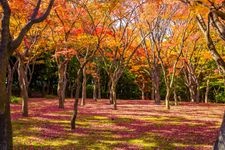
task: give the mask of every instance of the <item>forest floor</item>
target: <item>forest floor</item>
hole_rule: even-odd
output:
[[[38,98],[29,100],[29,117],[25,118],[21,116],[21,104],[12,104],[12,112],[14,143],[14,149],[24,150],[29,149],[53,150],[57,149],[62,150],[84,150],[88,149],[105,150],[129,150],[127,149],[134,150],[145,149],[149,150],[154,149],[161,150],[168,149],[200,149],[204,150],[211,149],[218,133],[218,130],[221,123],[225,105],[213,104],[182,103],[178,106],[172,106],[170,110],[166,110],[164,105],[155,105],[153,101],[145,100],[118,100],[118,110],[112,110],[112,105],[109,105],[109,100],[100,100],[96,102],[92,100],[87,100],[85,106],[79,108],[79,113],[77,121],[77,128],[74,132],[70,130],[70,120],[72,113],[73,103],[73,99],[67,99],[65,103],[65,110],[58,109],[58,101],[55,99],[36,99]]]

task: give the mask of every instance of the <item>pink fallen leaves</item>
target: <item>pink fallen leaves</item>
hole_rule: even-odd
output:
[[[177,146],[177,149],[199,149],[199,145],[205,145],[204,149],[209,149],[215,140],[225,106],[224,105],[206,104],[182,103],[178,106],[174,107],[169,111],[165,110],[163,106],[154,105],[154,103],[150,101],[132,101],[126,101],[122,100],[118,102],[118,110],[114,111],[108,100],[103,100],[96,102],[92,100],[87,100],[87,106],[79,108],[77,127],[77,131],[70,131],[69,124],[69,120],[72,113],[73,104],[73,100],[66,100],[65,105],[65,110],[58,109],[57,105],[58,101],[57,100],[37,99],[32,99],[29,101],[30,111],[30,117],[27,118],[24,124],[25,128],[28,123],[38,128],[38,134],[30,131],[29,135],[34,135],[41,139],[51,140],[66,139],[70,140],[75,139],[88,142],[92,141],[91,144],[97,143],[101,143],[106,146],[112,147],[115,149],[137,149],[148,148],[145,144],[148,143],[156,144],[156,147],[163,148],[170,144],[170,146],[177,143],[183,145],[182,147]],[[12,104],[12,118],[15,123],[24,121],[20,114],[20,106],[17,104]],[[131,143],[130,140],[139,140],[141,139],[146,143]],[[86,145],[81,145],[72,145],[72,147],[81,147]],[[107,141],[111,141],[118,144],[107,144]],[[163,140],[164,144],[160,143],[158,142]],[[99,138],[92,138],[97,136]]]

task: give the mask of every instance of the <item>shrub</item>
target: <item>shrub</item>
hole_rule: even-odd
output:
[[[58,96],[52,95],[45,95],[45,98],[48,99],[53,99],[57,97]]]
[[[217,103],[225,103],[225,93],[224,92],[220,92],[222,93],[219,93],[215,95],[215,99]]]
[[[10,102],[16,104],[17,104],[22,101],[22,98],[21,97],[11,96],[10,98]]]

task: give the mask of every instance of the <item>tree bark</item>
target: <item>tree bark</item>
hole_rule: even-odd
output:
[[[140,90],[141,90],[141,99],[144,100],[145,100],[145,83],[143,81],[142,86]]]
[[[10,111],[10,101],[9,96],[7,92],[6,85],[6,72],[8,64],[8,54],[0,46],[0,149],[3,150],[11,150],[13,149],[12,130],[11,120]]]
[[[154,64],[152,76],[152,81],[153,87],[152,89],[154,93],[152,93],[152,97],[155,101],[155,103],[159,105],[160,103],[160,98],[161,100],[160,93],[160,79],[159,70],[159,66],[155,66],[159,64]]]
[[[116,92],[116,83],[114,79],[111,83],[111,91],[110,89],[112,96],[111,94],[112,98],[111,96],[112,99],[113,105],[114,110],[117,110],[117,105]]]
[[[68,61],[66,60],[64,61],[59,64],[58,65],[58,75],[59,79],[58,84],[57,92],[59,99],[59,105],[58,107],[63,109],[64,108],[65,94],[65,93],[67,82],[66,72],[67,72]]]
[[[96,86],[97,82],[96,79],[94,79],[93,84],[93,98],[96,102],[97,100],[97,84]]]
[[[158,72],[155,78],[155,89],[154,87],[155,91],[155,95],[154,93],[155,97],[155,103],[159,105],[160,105],[161,101],[160,103],[161,96],[160,98],[160,78]]]
[[[75,98],[74,105],[73,114],[71,120],[71,130],[77,129],[76,128],[76,122],[78,111],[79,97],[81,85],[80,79],[81,75],[80,71],[79,70],[77,74],[76,85],[76,89]]]
[[[141,90],[142,95],[141,98],[143,100],[145,100],[145,94],[144,90]]]
[[[219,133],[218,137],[214,145],[214,150],[224,150],[225,148],[225,112],[223,118]]]
[[[86,71],[86,67],[84,67],[83,70],[83,76],[82,89],[82,95],[81,102],[81,106],[84,106],[85,105],[86,95],[86,89],[87,91],[86,87],[87,81]]]
[[[206,86],[205,99],[205,103],[208,103],[208,98],[209,88],[209,84],[210,80],[208,79],[207,78]]]
[[[98,99],[101,99],[101,83],[100,76],[98,76],[97,83],[97,87],[98,91],[97,89],[98,93]]]
[[[169,102],[170,96],[170,90],[171,90],[168,86],[166,90],[166,95],[165,99],[166,107],[169,111],[170,108],[170,100]]]
[[[176,90],[174,87],[173,93],[174,97],[174,101],[176,103],[174,103],[176,107],[178,104],[178,100]]]
[[[25,70],[25,66],[23,58],[20,58],[23,56],[18,56],[18,62],[19,60],[18,69],[18,78],[20,86],[21,93],[22,99],[22,114],[24,117],[28,117],[28,82],[27,75]]]
[[[109,96],[110,104],[113,104],[113,99],[111,85],[112,87],[112,83],[111,78],[109,82],[108,82]]]
[[[14,73],[18,66],[18,61],[16,61],[16,62],[13,66],[12,68],[10,65],[11,64],[8,64],[8,68],[7,83],[7,90],[9,98],[11,97],[12,93],[12,88],[14,76]]]

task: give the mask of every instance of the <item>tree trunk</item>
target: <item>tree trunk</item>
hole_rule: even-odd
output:
[[[154,93],[155,97],[155,103],[159,105],[160,105],[160,98],[161,100],[160,93],[160,79],[158,78],[161,78],[157,75],[158,76],[154,79],[156,79],[155,82],[155,95]]]
[[[166,90],[166,95],[165,99],[166,107],[169,111],[170,108],[170,100],[169,102],[170,96],[170,88],[168,86]]]
[[[58,79],[59,77],[57,92],[59,100],[59,105],[58,107],[63,109],[64,108],[65,94],[66,86],[67,82],[67,78],[66,75],[68,62],[66,59],[65,61],[60,63],[58,66]]]
[[[151,86],[151,100],[155,100],[155,89],[153,85]],[[152,81],[153,82],[153,81]],[[152,83],[153,84],[153,83]]]
[[[111,86],[112,88],[112,83],[111,78],[109,82],[108,82],[109,96],[110,104],[113,104],[113,100],[112,91]]]
[[[18,64],[18,62],[17,60],[13,67],[10,66],[10,64],[8,64],[8,68],[7,83],[7,91],[9,98],[11,97],[12,93],[12,88],[14,76],[14,73],[17,68]]]
[[[25,71],[25,67],[24,62],[20,56],[18,58],[19,62],[18,67],[18,78],[20,86],[21,93],[22,99],[22,114],[24,117],[28,117],[28,82],[27,75]]]
[[[141,95],[142,98],[140,99],[145,100],[145,93],[143,89],[141,90],[142,96]]]
[[[98,95],[98,99],[101,99],[101,82],[100,77],[98,77],[97,82]]]
[[[6,72],[8,64],[8,56],[1,48],[0,53],[0,149],[3,150],[11,150],[13,149],[12,130],[11,120],[10,111],[10,101],[9,96],[7,92],[6,85]]]
[[[214,145],[214,150],[224,150],[225,148],[225,112],[223,118],[219,133],[218,137]]]
[[[174,97],[174,101],[176,103],[174,103],[176,107],[178,104],[178,100],[176,92],[176,91],[175,87],[173,91]]]
[[[75,98],[74,105],[73,114],[71,120],[71,130],[74,130],[76,127],[76,122],[78,111],[79,97],[81,85],[80,78],[81,75],[79,70],[78,73],[76,81],[76,89]]]
[[[161,100],[160,93],[160,82],[159,67],[157,66],[155,66],[153,71],[152,75],[153,89],[152,89],[154,93],[152,93],[152,98],[154,98],[155,102],[155,103],[159,105],[160,103],[160,98]],[[155,63],[154,65],[156,65]]]
[[[199,103],[200,101],[200,86],[198,81],[196,81],[196,102]]]
[[[93,98],[96,102],[97,100],[97,84],[96,86],[97,82],[96,79],[94,79],[93,84]]]
[[[189,87],[190,97],[191,102],[195,102],[195,94],[194,87],[192,85]]]
[[[116,83],[114,79],[111,83],[111,91],[110,89],[111,92],[110,93],[112,94],[111,97],[112,95],[111,99],[112,97],[113,106],[114,110],[117,110],[117,105],[116,92]]]
[[[86,67],[84,67],[83,70],[83,76],[82,89],[82,95],[81,102],[81,106],[84,106],[85,105],[86,95],[86,86],[87,82],[86,71]]]
[[[144,81],[143,81],[141,89],[140,88],[142,96],[141,97],[142,100],[145,100],[145,85]]]
[[[205,99],[205,103],[208,103],[208,99],[209,87],[209,79],[207,79],[206,86]]]

